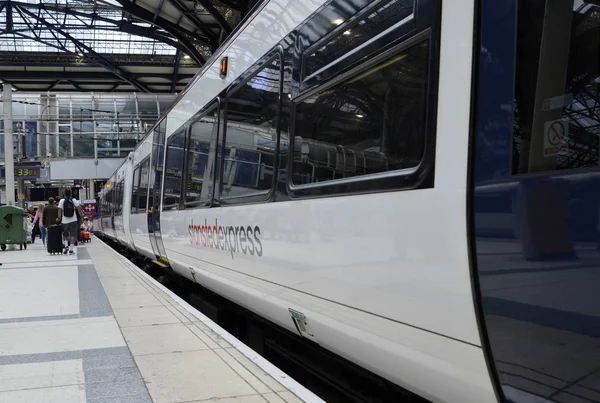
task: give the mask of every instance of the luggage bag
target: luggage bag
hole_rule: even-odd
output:
[[[59,223],[58,225],[52,225],[48,228],[47,235],[47,247],[48,253],[52,254],[62,254],[63,252],[64,246],[62,232],[62,227]]]

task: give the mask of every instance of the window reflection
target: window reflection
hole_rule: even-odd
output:
[[[171,136],[168,140],[167,157],[166,156],[165,172],[164,195],[163,210],[176,209],[178,208],[181,195],[181,189],[183,173],[185,138],[185,130],[183,130]]]
[[[222,196],[231,197],[254,194],[270,190],[272,185],[273,179],[274,156],[277,138],[277,120],[279,105],[280,81],[280,59],[276,58],[262,69],[252,78],[228,98],[225,143],[224,166],[222,174]]]
[[[600,136],[600,66],[598,54],[600,46],[598,27],[600,20],[600,7],[590,1],[561,2],[552,0],[543,7],[537,2],[520,1],[517,34],[517,48],[513,132],[513,174],[520,174],[591,167],[597,167],[599,162]]]
[[[330,63],[347,54],[358,46],[364,43],[367,39],[371,38],[396,24],[412,14],[414,6],[414,0],[388,0],[381,3],[383,3],[365,17],[359,21],[346,27],[343,32],[333,38],[322,46],[306,57],[304,76],[309,76]]]
[[[425,128],[429,50],[427,40],[333,87],[321,91],[297,104],[296,108],[294,141],[293,180],[294,184],[303,184],[326,181],[416,167],[423,157]]]
[[[217,109],[214,105],[212,109],[192,125],[190,132],[190,139],[188,149],[188,165],[186,175],[186,205],[192,206],[209,202],[212,198],[213,182],[216,148],[217,144],[218,124]]]

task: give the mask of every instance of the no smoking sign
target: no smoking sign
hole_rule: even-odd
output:
[[[563,120],[556,120],[545,122],[544,127],[544,141],[543,156],[548,157],[554,156],[562,151],[566,151],[568,147],[568,134],[569,126],[567,121]]]

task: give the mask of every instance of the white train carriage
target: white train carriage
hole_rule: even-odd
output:
[[[507,39],[487,37],[488,28],[502,24],[492,17],[499,14],[527,29],[523,10],[493,1],[381,0],[273,0],[261,2],[201,70],[179,98],[113,176],[102,193],[102,233],[149,259],[160,259],[180,275],[410,391],[435,402],[490,402],[507,399],[522,401],[538,395],[537,389],[516,383],[496,368],[504,351],[486,332],[493,315],[510,315],[487,310],[485,303],[499,288],[479,288],[479,273],[487,267],[489,247],[519,243],[516,225],[535,225],[510,206],[496,204],[483,209],[488,200],[513,200],[518,177],[502,174],[510,171],[511,157],[496,158],[513,139],[510,127],[501,122],[513,120],[512,97],[518,66],[509,60],[499,68],[520,43],[521,32],[502,25]],[[555,15],[553,0],[541,0],[531,15]],[[503,128],[503,141],[487,142],[486,133]],[[495,84],[497,92],[508,91],[508,100],[498,101],[488,92]],[[491,97],[494,114],[484,114]],[[581,196],[597,204],[596,194]],[[559,253],[556,242],[548,251]],[[505,258],[505,251],[490,254]]]

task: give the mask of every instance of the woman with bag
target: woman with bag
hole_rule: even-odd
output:
[[[40,204],[35,215],[33,222],[34,228],[32,232],[32,243],[33,243],[37,234],[39,234],[45,247],[46,241],[46,229],[43,223],[43,215],[44,205]]]

